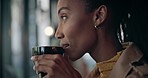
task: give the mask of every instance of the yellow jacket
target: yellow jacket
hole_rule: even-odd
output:
[[[148,78],[148,64],[146,63],[145,62],[143,58],[142,59],[143,55],[142,52],[140,50],[134,43],[130,42],[128,43],[129,45],[123,52],[118,60],[114,66],[114,67],[111,72],[108,78]]]
[[[123,52],[117,61],[114,65],[113,68],[107,78],[148,78],[148,64],[144,61],[142,52],[140,50],[134,43],[130,42],[124,44],[122,44],[124,45],[122,46],[127,45],[129,46],[124,50],[123,51]],[[96,75],[92,76],[88,76],[88,78],[99,78],[99,75],[95,76]]]

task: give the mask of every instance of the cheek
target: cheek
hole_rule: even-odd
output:
[[[96,45],[97,39],[96,35],[95,35],[94,31],[90,31],[82,30],[82,31],[78,33],[79,32],[73,33],[72,33],[70,41],[71,42],[71,46],[70,57],[74,58],[72,59],[77,59],[82,57],[85,53],[90,52],[91,52]]]
[[[77,21],[72,21],[74,22],[69,23],[69,26],[67,26],[66,30],[65,30],[67,34],[67,37],[72,45],[72,47],[76,49],[77,47],[77,52],[82,53],[86,52],[87,51],[92,48],[92,47],[95,43],[97,39],[96,34],[95,28],[93,26],[92,22],[89,20],[84,19],[82,20],[78,20],[77,18]],[[82,52],[79,52],[80,51]]]
[[[90,30],[91,31],[82,32],[80,37],[79,38],[79,43],[78,47],[80,47],[86,52],[87,50],[87,52],[91,50],[93,47],[93,45],[94,47],[97,41],[97,37],[95,32]]]
[[[66,22],[63,29],[63,32],[66,38],[65,38],[70,44],[70,49],[67,50],[69,51],[67,51],[71,58],[76,59],[81,58],[79,57],[83,56],[83,54],[91,50],[92,50],[92,49],[95,45],[97,41],[97,38],[96,31],[93,25],[93,21],[89,19],[92,19],[90,18],[80,18],[76,17],[78,18],[74,18],[68,21],[67,20],[67,24]]]

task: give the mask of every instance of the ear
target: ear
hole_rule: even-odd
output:
[[[107,7],[105,5],[101,5],[95,12],[95,25],[98,26],[102,23],[104,22],[107,17]]]

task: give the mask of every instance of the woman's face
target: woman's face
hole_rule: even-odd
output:
[[[60,41],[60,45],[65,49],[65,53],[68,54],[70,59],[72,60],[76,60],[80,58],[82,56],[87,52],[93,51],[92,50],[96,44],[97,36],[95,28],[94,13],[86,13],[85,7],[85,3],[81,0],[59,0],[57,6],[57,11],[59,19],[58,28],[56,32],[56,36]]]

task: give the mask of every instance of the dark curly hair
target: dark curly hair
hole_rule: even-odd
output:
[[[81,0],[84,1],[86,4],[86,12],[92,12],[97,9],[100,5],[106,5],[108,9],[109,8],[111,10],[112,14],[116,19],[114,20],[119,20],[120,22],[125,15],[126,17],[126,15],[130,9],[131,1],[132,0]]]

